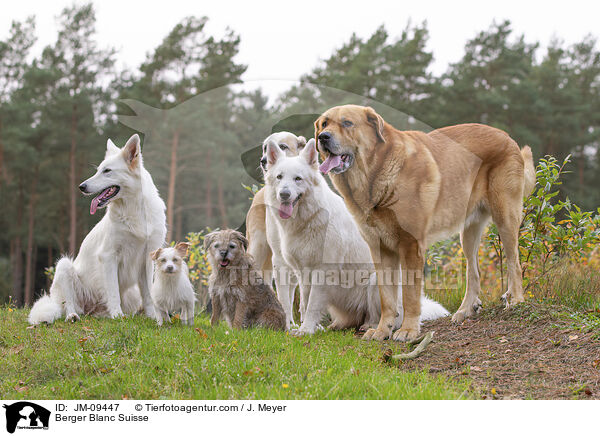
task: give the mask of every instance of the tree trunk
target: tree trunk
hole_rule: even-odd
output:
[[[69,217],[70,215],[69,232],[69,253],[74,256],[76,255],[77,240],[76,242],[77,234],[77,215],[76,202],[77,198],[76,187],[76,134],[77,122],[75,113],[76,111],[76,106],[74,106],[71,118],[71,143],[69,159],[70,164],[69,175],[69,188],[68,188],[70,195],[70,210]]]
[[[175,194],[177,171],[177,152],[179,140],[179,132],[176,130],[173,135],[171,147],[171,158],[169,174],[168,194],[167,201],[167,233],[166,240],[169,244],[171,240],[173,232],[173,225]]]
[[[79,220],[79,215],[81,215],[81,209],[77,207],[76,212],[77,216],[76,237],[76,241],[82,241],[89,231],[88,227],[90,222],[84,218]],[[77,186],[83,179],[88,177],[82,177],[87,166],[83,162],[90,162],[86,154],[76,162],[75,178],[75,182]],[[79,192],[78,187],[75,191],[76,195],[76,199],[81,195]],[[77,251],[79,248],[79,244],[76,247]],[[81,150],[78,151],[81,153]]]
[[[221,228],[229,228],[228,223],[225,204],[223,187],[223,183],[221,175],[217,180],[217,204],[221,218]],[[223,150],[221,147],[220,154],[220,168],[225,168],[224,158],[223,154]]]
[[[226,208],[224,200],[224,195],[222,183],[222,179],[219,177],[217,184],[217,193],[218,197],[217,197],[219,212],[220,210],[222,228],[228,228],[228,222],[226,212]]]
[[[212,182],[211,159],[211,153],[210,148],[207,152],[206,161],[206,171],[205,173],[207,177],[206,184],[206,199],[205,203],[206,211],[206,225],[212,227],[213,227],[212,218]]]
[[[181,200],[181,194],[178,190],[177,193],[176,197],[177,201],[176,202],[178,206],[175,221],[176,221],[175,228],[175,240],[178,241],[182,241],[182,229],[183,213],[183,209],[181,206],[182,201]]]
[[[58,234],[56,239],[59,246],[59,254],[63,254],[67,253],[66,248],[68,244],[68,225],[67,220],[65,214],[59,214],[59,221]],[[64,205],[66,208],[69,205],[65,204]]]
[[[12,282],[11,293],[11,301],[17,306],[21,306],[23,298],[22,289],[22,250],[20,237],[16,235],[10,242],[11,273]]]
[[[0,186],[2,186],[3,179],[4,181],[6,177],[6,175],[4,169],[4,146],[2,138],[2,121],[0,117]]]
[[[32,253],[33,253],[32,258],[32,291],[33,289],[32,295],[35,300],[36,279],[36,274],[38,258],[38,245],[34,243]]]
[[[47,248],[47,267],[50,268],[54,265],[53,256],[53,249],[51,245],[49,244]],[[51,287],[51,282],[50,277],[46,275],[46,289],[49,293],[50,285]]]
[[[35,209],[37,198],[38,169],[36,166],[31,183],[30,195],[28,209],[28,232],[26,253],[25,276],[24,299],[24,304],[28,306],[31,305],[33,298],[35,266],[33,258],[33,249],[35,225]]]
[[[17,306],[21,306],[23,303],[23,269],[22,246],[22,242],[20,232],[20,228],[17,228],[17,235],[11,240],[12,290],[11,294],[13,301]],[[20,189],[17,198],[17,226],[19,226],[22,221],[23,213],[23,198],[22,189]]]

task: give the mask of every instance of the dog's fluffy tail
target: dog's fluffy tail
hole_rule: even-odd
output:
[[[70,306],[74,306],[76,302],[74,300],[76,294],[75,289],[80,287],[79,279],[73,267],[73,259],[66,256],[60,259],[56,264],[54,276],[52,284],[50,288],[49,294],[42,296],[39,300],[35,302],[30,312],[28,319],[29,323],[33,325],[43,323],[52,323],[61,317],[64,311],[63,306],[67,299],[71,302]]]
[[[428,321],[447,316],[449,315],[449,312],[439,303],[425,296],[421,296],[421,321]]]
[[[52,323],[61,317],[62,313],[62,304],[53,299],[51,295],[46,294],[36,301],[31,310],[28,319],[29,323],[33,325],[44,323]]]
[[[535,186],[536,179],[536,175],[531,148],[529,146],[525,146],[521,151],[522,156],[524,160],[524,183],[523,196],[528,197],[532,193]]]

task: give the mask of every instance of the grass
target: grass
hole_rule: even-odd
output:
[[[563,259],[554,264],[549,272],[541,277],[532,285],[524,291],[526,301],[563,306],[573,311],[585,313],[590,312],[600,312],[600,269],[592,265],[580,264],[568,259]],[[429,281],[426,285],[426,291],[427,295],[440,303],[451,312],[455,312],[459,308],[464,296],[466,284],[464,280],[464,271],[460,270],[454,279],[448,280],[445,287],[434,286]],[[505,272],[504,279],[504,289],[490,289],[482,282],[482,291],[479,296],[484,307],[498,304],[501,300],[501,296],[507,289],[507,278]],[[500,283],[499,276],[496,282]]]
[[[429,373],[426,363],[423,369],[400,369],[382,362],[383,351],[391,347],[394,352],[406,352],[405,346],[392,343],[365,343],[355,338],[351,332],[321,332],[311,337],[296,338],[284,333],[257,329],[245,331],[233,330],[223,325],[212,329],[206,315],[197,315],[195,328],[188,328],[175,321],[173,325],[160,328],[147,318],[137,317],[114,320],[85,317],[78,323],[57,322],[53,325],[27,329],[27,310],[0,305],[0,397],[15,399],[113,399],[129,398],[150,399],[440,399],[473,398],[477,393],[470,377],[461,379],[446,375]],[[594,267],[564,263],[526,294],[526,299],[534,303],[533,307],[515,307],[511,312],[515,317],[525,310],[527,324],[533,328],[538,323],[535,304],[551,308],[560,327],[592,335],[595,340],[600,339],[600,273]],[[428,290],[428,294],[453,312],[458,308],[464,293],[464,285],[460,279],[452,289]],[[499,305],[498,295],[484,287],[481,298],[486,308]]]
[[[534,294],[539,300],[556,304],[561,304],[579,311],[586,312],[593,312],[600,311],[600,270],[589,265],[581,265],[571,262],[565,262],[560,263],[549,273],[547,277],[538,284],[534,290]]]
[[[86,317],[76,324],[61,322],[28,330],[26,320],[28,310],[0,307],[0,356],[3,368],[0,383],[0,397],[15,399],[112,399],[130,398],[151,399],[445,399],[470,398],[469,383],[457,381],[440,375],[434,376],[425,371],[404,372],[381,361],[382,351],[394,344],[365,343],[355,338],[351,332],[323,332],[307,338],[296,338],[284,333],[258,329],[243,331],[233,330],[223,325],[212,329],[206,316],[196,316],[194,328],[185,327],[176,322],[171,326],[159,328],[153,321],[139,316],[118,320],[98,319]]]

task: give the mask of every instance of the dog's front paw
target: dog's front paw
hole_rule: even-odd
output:
[[[70,322],[76,322],[80,320],[80,319],[79,315],[73,312],[71,313],[70,313],[65,317],[65,321]]]
[[[418,338],[420,332],[418,328],[401,328],[395,332],[393,336],[393,340],[403,342],[413,341]]]
[[[124,318],[125,316],[122,310],[120,309],[112,311],[111,311],[109,315],[109,318],[114,319],[120,318]]]
[[[453,324],[460,324],[464,322],[468,318],[476,316],[480,311],[482,307],[482,301],[478,298],[471,304],[462,305],[453,316],[452,321]]]
[[[465,319],[471,316],[472,316],[467,309],[459,309],[452,317],[452,323],[456,325],[461,324],[463,323]]]
[[[161,318],[157,310],[151,305],[149,305],[144,307],[144,314],[148,317],[152,319],[154,319],[158,321]]]
[[[501,297],[505,304],[505,308],[507,309],[512,305],[513,305],[525,302],[523,295],[515,296],[509,291],[506,292],[506,293],[501,296],[503,297]]]
[[[390,331],[377,328],[378,329],[369,328],[365,333],[362,338],[364,340],[385,341],[384,340],[388,339],[390,335]]]
[[[311,328],[303,327],[301,326],[300,328],[296,329],[292,329],[290,332],[291,335],[299,337],[307,335],[312,335],[316,332],[316,328]]]
[[[295,328],[290,330],[290,335],[297,337],[301,337],[305,335],[307,333],[299,329]]]
[[[327,328],[329,330],[334,331],[343,329],[343,326],[339,323],[337,321],[333,321],[332,324],[331,322]]]

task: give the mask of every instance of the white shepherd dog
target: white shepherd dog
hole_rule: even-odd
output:
[[[265,197],[267,205],[267,235],[275,234],[280,237],[281,259],[274,250],[273,265],[284,265],[292,270],[300,283],[300,303],[301,325],[295,334],[314,334],[327,310],[333,319],[330,329],[338,329],[356,327],[363,329],[376,326],[380,318],[380,301],[374,268],[369,249],[345,205],[343,199],[332,191],[319,171],[315,142],[312,138],[298,156],[288,158],[273,141],[267,144],[268,169],[265,179]],[[448,315],[448,311],[438,303],[422,296],[421,320],[429,320]],[[399,328],[402,322],[402,299],[398,298],[398,315],[395,328]],[[275,271],[275,281],[278,291],[285,276]],[[284,307],[286,314],[291,313],[291,307]],[[289,305],[287,297],[283,295],[283,300]],[[284,282],[282,288],[287,289]]]
[[[96,194],[91,203],[90,213],[94,214],[97,209],[109,206],[106,214],[85,238],[75,259],[64,257],[58,261],[49,295],[45,295],[34,304],[29,316],[30,324],[51,323],[64,315],[67,320],[76,321],[83,313],[114,318],[123,316],[123,312],[134,313],[140,308],[140,292],[145,315],[157,319],[150,293],[152,271],[151,252],[163,246],[166,234],[165,204],[161,199],[150,175],[143,165],[139,135],[131,136],[123,148],[118,148],[109,138],[104,160],[98,167],[96,174],[81,184],[78,188],[85,194]]]

